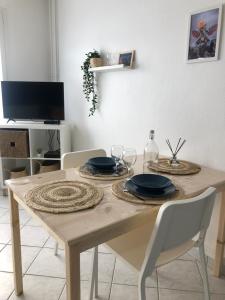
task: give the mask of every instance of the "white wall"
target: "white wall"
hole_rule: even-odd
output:
[[[5,20],[6,56],[7,72],[9,80],[33,80],[42,81],[50,80],[51,73],[50,62],[50,51],[49,28],[49,17],[48,0],[0,0],[0,7],[4,8]]]
[[[179,136],[188,139],[180,157],[219,169],[225,170],[225,53],[225,38],[223,29],[221,34],[220,61],[194,64],[186,64],[185,59],[189,12],[217,4],[218,0],[173,0],[169,1],[161,0],[86,1],[82,0],[58,0],[59,22],[59,45],[60,79],[65,81],[66,111],[66,117],[74,126],[74,149],[80,149],[94,147],[102,147],[109,149],[112,144],[121,144],[134,147],[141,153],[147,140],[149,130],[154,127],[161,153],[169,154],[165,140],[166,136],[175,141]],[[99,84],[101,96],[101,104],[100,109],[94,117],[88,117],[88,107],[82,93],[82,74],[80,67],[84,59],[84,54],[93,48],[103,51],[122,51],[136,48],[136,69],[131,71],[104,73],[99,76]],[[215,242],[218,204],[217,202],[215,220],[210,230]],[[209,243],[209,250],[213,252],[214,246]]]

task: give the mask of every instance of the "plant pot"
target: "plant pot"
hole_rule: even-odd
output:
[[[12,169],[10,171],[10,179],[14,179],[27,176],[26,168],[24,167],[20,167]]]
[[[91,58],[90,61],[90,66],[93,67],[98,67],[103,66],[103,59],[101,58]]]

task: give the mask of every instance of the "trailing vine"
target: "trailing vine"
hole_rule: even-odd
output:
[[[89,111],[89,116],[93,116],[97,108],[98,98],[95,82],[95,79],[94,72],[90,72],[89,70],[90,66],[90,59],[93,58],[100,58],[100,54],[95,50],[92,52],[90,52],[86,54],[86,58],[81,67],[81,69],[83,72],[83,90],[85,97],[88,102],[91,102],[92,105]]]

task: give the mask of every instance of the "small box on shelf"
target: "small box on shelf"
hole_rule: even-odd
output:
[[[14,130],[6,129],[1,129],[0,132],[0,151],[1,157],[16,157],[25,158],[29,157],[29,139],[28,130],[18,130],[12,129]]]

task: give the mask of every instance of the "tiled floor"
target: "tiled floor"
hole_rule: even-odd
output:
[[[16,297],[13,290],[13,278],[12,273],[10,231],[9,220],[8,202],[7,198],[0,197],[0,300],[11,300],[16,299],[29,300],[66,300],[64,258],[64,251],[60,248],[58,256],[54,256],[54,240],[34,220],[30,219],[24,210],[20,209],[21,223],[22,251],[24,279],[24,295],[20,297]],[[191,253],[157,270],[146,282],[146,287],[147,299],[152,300],[203,300],[202,286],[198,262]],[[103,245],[99,247],[99,288],[100,300],[137,300],[137,274],[116,258]],[[81,284],[82,300],[87,300],[88,298],[90,272],[91,252],[90,250],[81,254]],[[212,300],[225,300],[225,277],[218,279],[210,275],[210,287],[212,295]]]

